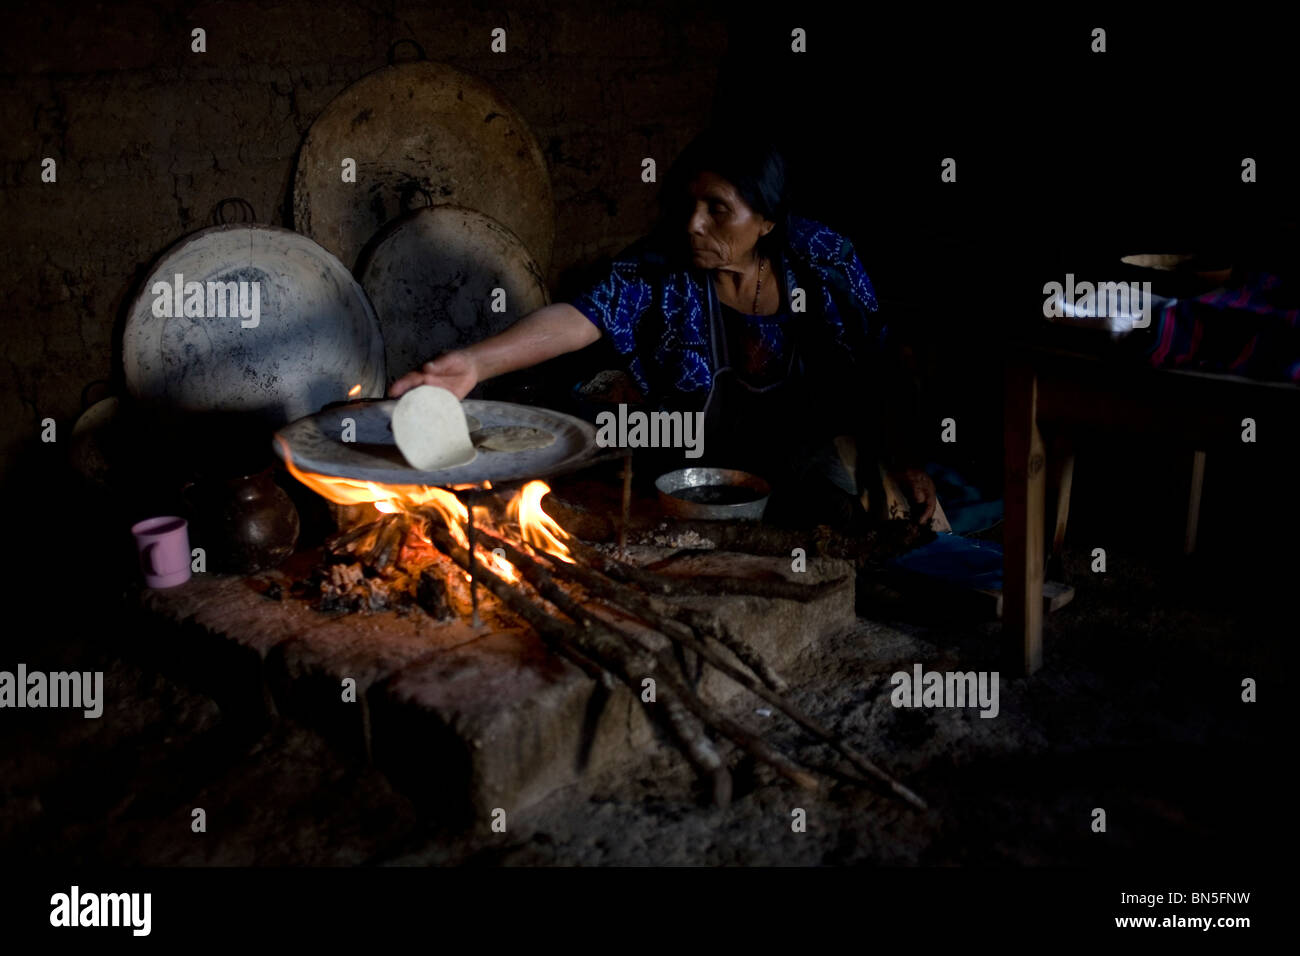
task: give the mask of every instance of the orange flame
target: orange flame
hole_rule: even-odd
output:
[[[569,534],[541,508],[541,500],[550,490],[546,482],[535,480],[527,483],[508,505],[508,513],[519,525],[521,537],[536,548],[569,563],[574,563],[570,550],[564,542]]]
[[[350,397],[354,397],[360,393],[362,389],[362,385],[359,383],[350,388],[347,394]]]
[[[378,513],[392,514],[422,509],[434,511],[442,518],[455,543],[468,550],[467,528],[469,515],[465,504],[452,492],[436,487],[417,485],[389,485],[366,480],[348,479],[303,471],[294,464],[287,442],[277,436],[283,452],[286,467],[295,478],[328,500],[341,505],[372,504]],[[546,482],[535,480],[526,484],[508,504],[507,511],[510,519],[518,523],[520,537],[536,548],[567,562],[573,563],[570,550],[564,542],[569,536],[541,507],[540,501],[550,490]],[[520,580],[518,573],[504,556],[485,549],[480,545],[476,550],[481,561],[498,575],[513,583]],[[415,534],[426,544],[432,543],[416,529]],[[492,488],[485,482],[472,487]]]

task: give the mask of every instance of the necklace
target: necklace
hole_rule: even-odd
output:
[[[759,298],[765,264],[765,260],[760,260],[760,266],[753,306],[751,310],[752,315],[757,313]]]

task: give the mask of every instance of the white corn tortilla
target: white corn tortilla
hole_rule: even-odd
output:
[[[401,396],[392,412],[392,431],[398,448],[411,466],[422,471],[435,471],[467,464],[475,459],[477,453],[470,439],[465,414],[458,399],[449,391],[435,386],[423,385],[410,390]]]

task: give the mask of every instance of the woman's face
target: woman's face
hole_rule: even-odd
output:
[[[710,270],[727,267],[744,268],[752,261],[755,244],[760,237],[771,231],[775,224],[752,209],[728,181],[712,173],[702,172],[688,185],[691,195],[688,228],[693,263],[697,267]]]

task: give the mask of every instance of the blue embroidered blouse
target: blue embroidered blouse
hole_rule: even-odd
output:
[[[615,257],[608,277],[570,302],[599,328],[627,363],[630,376],[653,404],[700,408],[712,384],[711,346],[706,286],[707,274],[697,269],[673,269],[647,240],[640,240]],[[874,288],[849,240],[816,221],[793,216],[789,218],[788,241],[783,254],[784,284],[781,311],[752,327],[753,349],[781,356],[792,338],[784,324],[811,323],[822,343],[850,355],[885,343],[888,329],[873,316],[878,310]],[[805,311],[791,313],[790,304],[795,290],[803,291]]]

